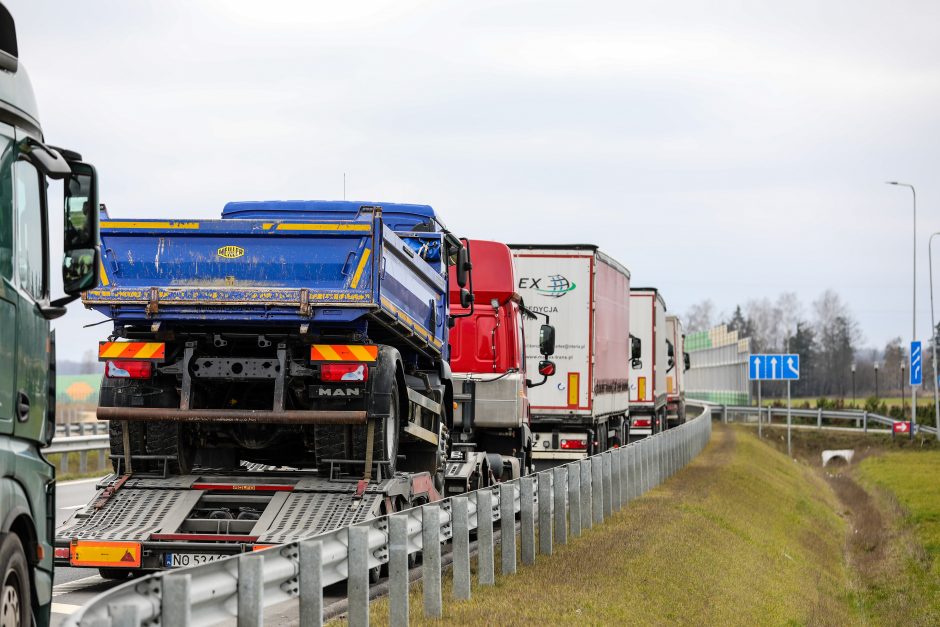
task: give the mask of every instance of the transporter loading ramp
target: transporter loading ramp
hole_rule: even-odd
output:
[[[419,503],[440,499],[428,473],[399,474],[366,485],[355,479],[329,479],[305,471],[275,472],[267,470],[257,472],[192,474],[167,477],[110,475],[99,483],[96,496],[56,530],[55,561],[58,566],[95,567],[106,569],[155,570],[184,566],[273,545],[289,543],[362,522]]]

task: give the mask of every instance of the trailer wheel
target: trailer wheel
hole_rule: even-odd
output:
[[[0,543],[0,609],[0,625],[14,627],[26,627],[32,623],[32,613],[30,583],[28,567],[25,553],[20,539],[13,533],[3,534]]]
[[[126,569],[112,568],[99,568],[98,571],[101,578],[108,580],[122,580],[127,579],[131,572]]]

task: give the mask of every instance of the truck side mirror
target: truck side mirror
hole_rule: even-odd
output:
[[[556,365],[551,360],[543,360],[539,362],[538,371],[542,378],[538,383],[534,383],[530,380],[526,379],[526,384],[527,388],[531,388],[540,386],[546,383],[548,378],[549,377],[554,375],[556,371]]]
[[[472,268],[472,265],[469,259],[469,254],[466,247],[460,247],[457,252],[456,275],[457,284],[462,288],[467,286],[469,273]]]
[[[465,308],[469,308],[474,301],[473,294],[468,290],[464,288],[461,288],[460,293],[460,301],[461,307]]]
[[[96,287],[99,280],[99,207],[96,170],[91,164],[76,161],[69,163],[72,172],[65,181],[64,190],[64,255],[62,267],[64,292],[70,296],[77,296],[83,291]]]
[[[687,351],[683,355],[684,366],[684,370],[687,371],[691,368],[691,364],[690,355]]]
[[[553,355],[555,351],[555,330],[552,325],[544,324],[540,327],[539,341],[540,353],[546,357]]]
[[[667,358],[668,356],[667,365],[667,372],[671,370],[675,367],[675,353],[674,346],[672,342],[666,339],[667,349]]]
[[[642,344],[640,339],[635,336],[630,335],[631,351],[631,360],[635,361],[640,359],[642,354]]]

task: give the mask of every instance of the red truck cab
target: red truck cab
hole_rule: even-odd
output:
[[[450,360],[456,408],[452,428],[452,449],[445,477],[445,488],[448,493],[471,489],[496,481],[512,479],[528,472],[530,463],[531,441],[528,388],[534,384],[527,380],[524,326],[525,308],[515,288],[516,282],[512,253],[505,244],[490,241],[470,240],[465,242],[473,268],[471,282],[473,301],[470,307],[461,306],[460,289],[451,276],[450,303],[454,324],[450,334]],[[543,380],[553,367],[550,362],[543,362]],[[544,341],[540,338],[543,353],[550,353]]]

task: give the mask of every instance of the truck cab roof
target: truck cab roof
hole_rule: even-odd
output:
[[[494,298],[501,304],[516,294],[516,287],[513,256],[507,245],[499,242],[480,240],[467,240],[466,244],[469,250],[471,263],[473,264],[472,284],[477,306],[488,306]],[[457,283],[455,269],[451,266],[449,287],[451,306],[458,305],[460,288]]]
[[[18,48],[14,21],[9,11],[0,3],[0,120],[15,125],[21,125],[40,135],[38,110],[32,86],[26,68],[18,61]]]
[[[308,200],[277,200],[275,201],[244,201],[230,202],[225,205],[222,212],[222,219],[321,220],[371,220],[371,215],[363,217],[362,207],[381,207],[383,218],[387,226],[397,232],[437,232],[444,229],[433,208],[429,205],[364,201]]]

